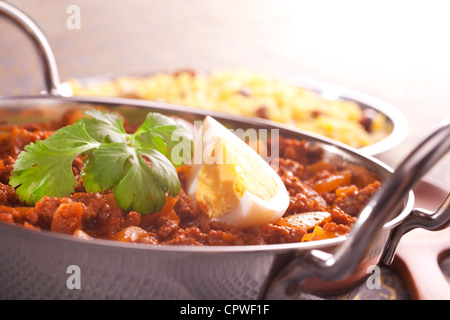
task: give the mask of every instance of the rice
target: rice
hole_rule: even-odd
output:
[[[290,125],[331,138],[356,148],[361,148],[375,143],[386,137],[392,130],[392,126],[384,114],[377,112],[368,114],[361,109],[357,103],[345,100],[328,100],[307,89],[301,88],[284,81],[255,73],[243,71],[216,71],[206,74],[197,74],[188,70],[174,73],[158,73],[144,77],[120,77],[111,81],[83,87],[77,80],[70,80],[74,95],[92,96],[125,97],[162,101],[177,104],[247,116],[256,116]]]

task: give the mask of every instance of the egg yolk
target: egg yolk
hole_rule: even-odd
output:
[[[278,189],[275,180],[267,173],[266,169],[256,160],[250,159],[229,144],[223,140],[214,151],[221,150],[222,161],[215,161],[211,164],[204,164],[198,175],[196,190],[196,200],[201,210],[210,217],[220,217],[237,206],[245,192],[247,191],[264,200],[268,200],[274,197],[277,193]]]

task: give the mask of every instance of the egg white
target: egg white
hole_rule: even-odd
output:
[[[275,183],[277,192],[272,198],[265,200],[257,196],[246,190],[239,201],[238,205],[233,208],[221,216],[207,217],[205,214],[202,219],[219,221],[242,229],[274,222],[282,217],[289,205],[289,196],[285,186],[278,174],[258,153],[238,137],[214,119],[208,116],[203,121],[201,130],[197,134],[194,141],[194,159],[189,178],[187,181],[187,194],[193,198],[195,204],[198,176],[204,164],[204,161],[199,161],[200,155],[208,154],[208,150],[212,150],[214,146],[223,141],[229,143],[240,152],[248,154],[251,159],[256,161],[263,167],[265,171]],[[207,131],[209,137],[204,136]]]

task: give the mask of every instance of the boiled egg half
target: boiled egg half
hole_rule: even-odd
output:
[[[187,181],[186,190],[201,210],[203,218],[223,222],[241,229],[275,222],[282,217],[289,204],[289,197],[285,186],[277,173],[256,151],[237,136],[213,118],[208,116],[203,121],[200,129],[196,134],[194,142],[194,155],[191,170]]]

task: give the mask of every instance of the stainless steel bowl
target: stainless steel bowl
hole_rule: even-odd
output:
[[[0,278],[0,287],[7,288],[0,293],[1,298],[56,298],[185,299],[249,299],[297,296],[284,290],[300,281],[302,272],[308,278],[301,290],[318,295],[337,293],[348,289],[360,282],[368,275],[367,268],[378,264],[385,250],[389,248],[391,256],[395,251],[395,242],[391,239],[393,232],[399,239],[398,231],[410,215],[414,201],[412,185],[421,174],[418,170],[406,170],[415,173],[412,177],[405,177],[405,171],[400,171],[403,176],[395,178],[392,186],[392,170],[376,159],[362,154],[343,145],[268,121],[257,119],[244,119],[221,114],[213,114],[180,106],[138,101],[130,99],[116,99],[68,98],[53,96],[4,98],[0,100],[0,108],[5,120],[12,123],[48,120],[55,120],[68,108],[84,108],[100,104],[120,113],[131,122],[142,121],[146,112],[155,111],[193,121],[211,115],[224,124],[236,128],[279,129],[282,136],[304,139],[322,147],[328,161],[362,166],[379,175],[385,188],[377,193],[374,200],[362,214],[349,237],[344,237],[307,243],[254,246],[210,247],[171,246],[156,246],[100,240],[88,241],[50,232],[29,230],[15,226],[0,224],[0,251],[2,267]],[[68,279],[67,268],[73,265],[78,266],[82,272],[81,290],[68,290],[66,283]],[[428,216],[433,222],[428,227],[432,229],[440,227],[448,221],[435,221],[432,216]],[[444,133],[448,136],[450,129],[448,124]],[[312,281],[311,275],[320,276]],[[446,220],[450,214],[447,209]]]
[[[450,120],[436,130],[394,171],[376,159],[336,142],[262,119],[246,118],[156,102],[128,99],[77,97],[65,97],[61,94],[54,62],[47,58],[46,80],[47,90],[40,96],[0,98],[0,111],[3,120],[12,123],[32,122],[56,119],[69,107],[82,108],[100,104],[121,113],[131,122],[140,121],[148,111],[156,111],[193,121],[210,115],[226,125],[236,128],[251,128],[279,129],[280,135],[309,141],[322,147],[328,160],[333,162],[357,164],[377,173],[382,179],[383,185],[363,211],[349,236],[306,243],[254,246],[213,247],[157,246],[101,240],[88,241],[50,232],[30,230],[12,225],[0,224],[0,299],[263,299],[279,299],[308,298],[309,294],[326,295],[344,291],[368,277],[368,268],[376,265],[382,260],[389,264],[394,254],[396,245],[403,234],[413,228],[422,227],[433,230],[448,226],[450,219],[450,196],[434,214],[413,210],[414,203],[413,186],[434,163],[450,150]],[[27,29],[29,34],[36,40],[37,27],[13,7],[0,2],[0,12]],[[73,269],[79,271],[80,289],[71,285]],[[38,43],[46,40],[40,39],[37,43],[42,52],[48,52],[49,47]]]

